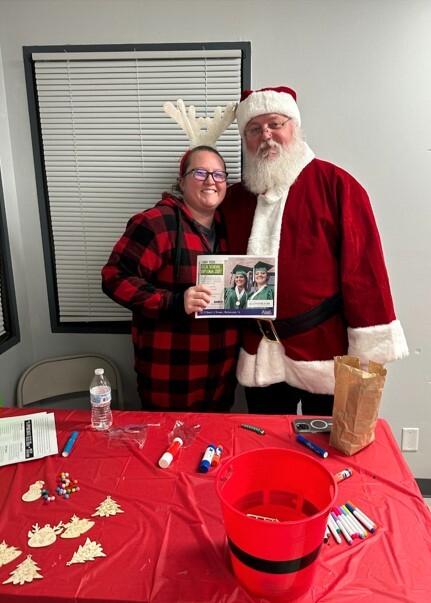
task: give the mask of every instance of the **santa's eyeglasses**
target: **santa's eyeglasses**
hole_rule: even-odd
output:
[[[190,174],[192,174],[194,178],[199,181],[206,181],[207,177],[211,175],[215,183],[221,183],[225,182],[228,176],[227,172],[220,170],[210,172],[204,169],[198,168],[194,169],[191,169],[182,176],[185,177]]]
[[[244,131],[244,135],[248,138],[253,138],[258,136],[260,137],[265,131],[269,131],[271,133],[275,131],[279,130],[292,118],[288,117],[284,122],[277,121],[271,122],[264,128],[260,126],[253,126],[249,128]]]

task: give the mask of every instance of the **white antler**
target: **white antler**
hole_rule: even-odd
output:
[[[235,119],[236,103],[229,102],[223,114],[221,107],[216,107],[214,114],[214,118],[206,117],[202,117],[196,118],[196,112],[195,108],[192,104],[187,111],[184,103],[182,99],[177,99],[177,108],[170,102],[166,102],[163,107],[166,114],[170,116],[175,122],[179,124],[189,139],[192,147],[203,145],[215,147],[217,140]]]

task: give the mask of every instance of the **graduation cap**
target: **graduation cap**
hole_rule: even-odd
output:
[[[232,269],[231,273],[234,275],[240,275],[247,276],[248,272],[252,271],[251,270],[251,268],[240,264],[238,264]]]
[[[258,270],[269,272],[270,269],[273,268],[273,265],[260,261],[255,264],[254,269],[255,271]]]

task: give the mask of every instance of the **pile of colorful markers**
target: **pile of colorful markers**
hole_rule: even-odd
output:
[[[365,539],[371,533],[375,532],[377,528],[376,523],[364,513],[353,503],[353,502],[349,501],[343,505],[333,507],[328,519],[327,527],[325,535],[324,542],[328,542],[330,533],[338,544],[342,543],[342,535],[349,545],[353,545],[353,538]]]

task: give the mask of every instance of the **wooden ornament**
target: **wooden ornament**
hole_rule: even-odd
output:
[[[28,546],[33,547],[44,547],[54,543],[58,534],[64,529],[64,525],[61,521],[57,526],[52,527],[47,523],[43,528],[39,528],[38,524],[33,525],[33,530],[28,532],[29,541],[28,542]]]
[[[40,568],[38,567],[36,562],[32,560],[32,556],[28,555],[25,561],[18,565],[12,573],[11,571],[11,577],[2,583],[5,584],[10,583],[23,585],[25,583],[32,582],[35,578],[40,579],[44,577],[40,574],[39,575]]]
[[[22,496],[22,500],[26,502],[32,502],[40,498],[42,494],[42,489],[45,482],[41,480],[37,480],[34,484],[30,485],[28,491],[23,494]]]
[[[108,495],[106,499],[98,506],[96,512],[91,516],[102,516],[102,517],[114,515],[118,513],[125,513],[116,502]]]
[[[12,546],[8,546],[4,540],[0,545],[0,567],[12,561],[20,555],[22,551]]]
[[[83,534],[89,530],[94,526],[95,522],[85,518],[83,519],[79,518],[74,514],[69,523],[64,525],[65,531],[61,534],[61,538],[74,538],[78,537]]]
[[[68,566],[75,563],[84,563],[88,561],[94,561],[96,557],[106,557],[106,556],[102,549],[101,544],[90,540],[88,537],[84,545],[80,545],[77,551],[73,555],[72,559],[65,564]]]

